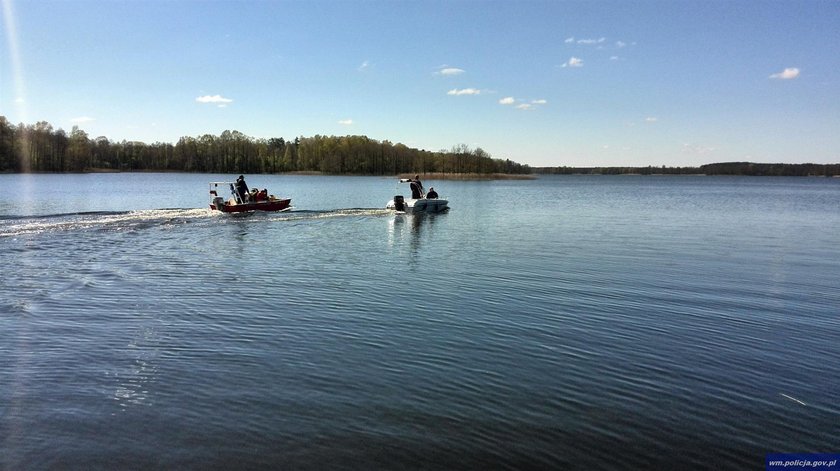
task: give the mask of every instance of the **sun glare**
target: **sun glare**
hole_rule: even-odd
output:
[[[25,90],[23,69],[18,46],[18,37],[12,0],[0,0],[2,4],[4,27],[8,49],[8,53],[13,79],[15,94],[13,101],[16,109],[18,122],[28,123],[27,102]],[[24,165],[21,170],[28,172],[28,165]],[[28,159],[24,158],[23,164],[28,164]]]

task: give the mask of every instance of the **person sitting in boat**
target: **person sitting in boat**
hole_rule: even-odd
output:
[[[419,199],[423,198],[424,194],[422,183],[419,179],[419,175],[415,175],[414,179],[410,180],[410,186],[412,193],[412,199]]]
[[[433,187],[430,187],[430,189],[426,196],[427,199],[436,199],[438,198],[438,194],[434,189]]]
[[[258,192],[258,193],[256,197],[256,201],[258,202],[262,201],[266,201],[268,200],[268,196],[267,189],[263,189]]]
[[[243,201],[247,201],[249,194],[249,190],[242,174],[236,179],[236,190]]]

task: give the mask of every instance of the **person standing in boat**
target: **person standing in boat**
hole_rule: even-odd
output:
[[[248,200],[249,194],[249,190],[243,175],[240,175],[236,181],[236,189],[239,195],[243,202]]]
[[[424,191],[422,183],[419,178],[419,175],[415,175],[414,179],[410,180],[410,186],[412,193],[412,199],[420,199],[424,197]]]

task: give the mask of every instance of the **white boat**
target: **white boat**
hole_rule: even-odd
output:
[[[397,195],[386,204],[386,209],[393,210],[400,212],[411,213],[428,212],[439,212],[448,210],[448,200],[439,198],[435,199],[419,198],[421,199],[406,199],[401,195]]]
[[[426,198],[424,194],[421,198],[406,198],[402,195],[397,195],[386,204],[386,209],[407,213],[419,213],[423,212],[428,213],[441,212],[449,209],[447,199],[438,197],[434,198]],[[400,182],[403,183],[411,182],[411,180],[401,178]]]

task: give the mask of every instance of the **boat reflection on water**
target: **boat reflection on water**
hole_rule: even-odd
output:
[[[388,228],[388,245],[393,249],[397,249],[405,245],[406,240],[411,256],[409,263],[414,263],[414,258],[417,254],[422,244],[430,241],[434,233],[434,228],[437,218],[445,216],[448,212],[442,212],[440,213],[397,213],[393,215],[389,221]]]

